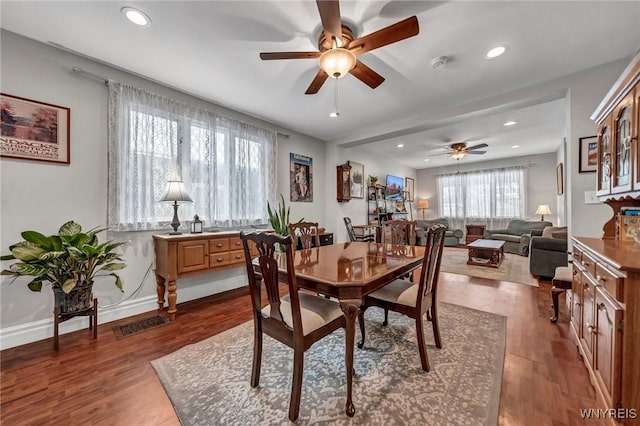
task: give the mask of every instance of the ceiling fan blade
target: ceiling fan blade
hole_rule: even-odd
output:
[[[291,59],[307,59],[318,58],[322,53],[315,51],[317,52],[266,52],[260,53],[260,58],[263,60],[268,60]]]
[[[329,39],[334,38],[342,44],[342,25],[340,11],[339,0],[316,0],[322,24],[323,30]]]
[[[355,40],[350,43],[348,49],[352,51],[355,55],[359,55],[377,48],[397,42],[416,35],[419,33],[419,25],[416,16],[413,16],[404,20],[367,35]]]
[[[307,95],[312,94],[316,94],[327,79],[328,78],[328,74],[321,69],[320,69],[316,75],[308,88],[305,93]]]
[[[354,68],[349,71],[352,75],[360,80],[366,84],[373,89],[377,88],[382,82],[386,79],[380,75],[369,67],[362,63],[361,61],[357,60]]]
[[[465,153],[470,154],[484,154],[488,151],[468,151]]]
[[[472,150],[481,148],[485,148],[489,146],[485,143],[481,143],[467,148],[467,150]]]

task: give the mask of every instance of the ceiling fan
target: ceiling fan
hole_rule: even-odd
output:
[[[441,155],[448,154],[452,158],[458,160],[462,159],[465,155],[470,154],[482,155],[486,153],[486,150],[478,150],[489,146],[485,143],[482,143],[469,147],[463,141],[458,143],[453,143],[447,147],[451,150],[449,152],[438,154],[433,155]]]
[[[319,58],[320,69],[304,94],[313,94],[317,93],[328,77],[341,78],[350,73],[373,89],[379,86],[385,79],[355,57],[367,52],[414,36],[420,32],[417,17],[413,16],[365,36],[355,39],[352,29],[342,23],[339,4],[339,0],[316,0],[322,24],[322,31],[318,40],[318,51],[304,52],[264,52],[259,54],[262,60],[301,59]]]

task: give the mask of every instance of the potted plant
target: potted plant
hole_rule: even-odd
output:
[[[289,235],[290,212],[290,208],[286,207],[283,195],[280,193],[280,198],[277,209],[272,209],[269,203],[267,203],[267,208],[269,219],[270,224],[276,234],[283,236]],[[303,218],[298,221],[300,222],[304,220]],[[282,246],[280,249],[284,251]]]
[[[0,257],[0,261],[16,259],[20,261],[10,265],[9,269],[3,270],[1,274],[17,277],[24,276],[34,277],[27,285],[31,291],[40,292],[44,281],[50,282],[54,292],[56,305],[62,313],[74,312],[89,308],[92,298],[92,288],[95,278],[101,276],[114,276],[116,287],[122,291],[122,281],[114,271],[127,267],[120,255],[114,250],[123,244],[110,241],[99,243],[97,234],[105,230],[96,228],[82,233],[82,227],[73,221],[69,221],[60,228],[57,235],[47,236],[35,231],[25,231],[20,234],[24,240],[9,247],[12,254]]]
[[[377,176],[369,175],[369,178],[370,186],[377,186],[377,182],[378,180]]]

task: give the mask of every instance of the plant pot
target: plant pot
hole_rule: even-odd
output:
[[[55,297],[54,306],[59,308],[59,313],[63,314],[79,312],[90,308],[93,299],[92,290],[93,282],[88,283],[84,283],[73,288],[69,293],[65,293],[60,287],[53,287],[54,297]]]

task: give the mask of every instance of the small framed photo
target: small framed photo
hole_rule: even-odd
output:
[[[591,136],[579,138],[579,173],[596,172],[597,166],[597,158],[598,154],[597,141],[597,136]]]
[[[1,120],[0,127],[0,156],[5,157],[30,160],[70,164],[70,108],[0,93]]]
[[[351,198],[364,198],[365,183],[364,172],[364,165],[360,163],[349,161],[351,168],[350,176],[350,180]]]
[[[557,190],[557,195],[561,195],[564,193],[563,180],[563,164],[559,163],[556,168]]]
[[[406,177],[405,180],[405,186],[406,200],[404,201],[410,202],[414,202],[414,179],[412,178]]]

